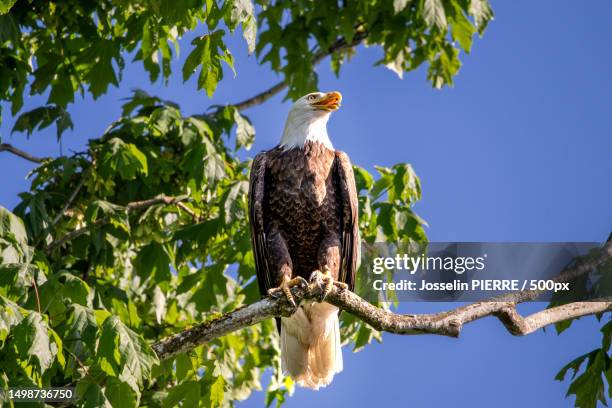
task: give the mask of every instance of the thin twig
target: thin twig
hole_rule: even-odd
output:
[[[277,94],[288,86],[287,80],[282,80],[268,89],[254,96],[242,101],[232,104],[237,109],[241,111],[263,103]],[[316,65],[326,57],[334,53],[344,49],[353,47],[361,43],[368,35],[367,31],[361,31],[357,32],[352,41],[348,44],[344,38],[337,39],[326,51],[320,51],[315,54],[312,61],[312,66]]]
[[[176,202],[175,205],[179,208],[181,209],[192,217],[193,221],[197,222],[200,220],[196,213],[188,207],[182,202]]]
[[[33,289],[34,287],[37,304],[38,313],[41,314],[41,306],[39,294],[37,285],[35,277],[32,277]]]
[[[56,215],[52,221],[43,232],[35,242],[34,246],[37,247],[40,243],[55,226],[61,218],[67,211],[74,201],[83,186],[91,171],[91,167],[85,171],[81,173],[81,178],[79,182],[66,202],[60,211]]]
[[[186,195],[174,197],[161,194],[153,198],[145,200],[128,203],[124,208],[127,213],[136,210],[150,207],[155,205],[162,204],[170,205],[177,204],[190,198]],[[102,218],[97,220],[88,226],[73,230],[67,234],[55,240],[49,244],[45,250],[48,254],[65,243],[70,241],[86,233],[93,227],[99,227],[107,224],[111,221],[107,218]]]
[[[91,168],[88,168],[87,170],[81,173],[81,178],[79,182],[61,210],[51,222],[51,228],[54,227],[61,218],[72,204],[83,186],[91,171]]]
[[[0,146],[0,152],[5,151],[9,152],[31,162],[39,164],[44,162],[50,158],[42,158],[34,156],[30,154],[7,143],[2,143]]]
[[[89,368],[71,351],[70,351],[68,347],[64,347],[63,350],[64,350],[74,358],[74,359],[80,367],[84,370],[85,374],[89,376],[90,375]],[[65,339],[64,342],[66,341]]]

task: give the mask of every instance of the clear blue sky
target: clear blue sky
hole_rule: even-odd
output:
[[[357,56],[343,68],[339,80],[332,75],[326,61],[319,68],[321,90],[340,90],[344,94],[343,108],[333,116],[328,127],[335,147],[347,151],[355,163],[370,168],[375,164],[412,163],[423,183],[423,199],[416,209],[429,223],[428,236],[434,241],[604,241],[612,229],[612,55],[610,51],[612,3],[596,0],[583,5],[577,2],[548,0],[533,2],[494,1],[496,16],[483,39],[476,42],[471,55],[462,57],[464,64],[453,89],[433,90],[425,80],[425,72],[407,73],[402,81],[385,68],[371,66],[380,56],[380,49],[360,47]],[[299,389],[287,403],[287,407],[324,407],[336,404],[359,406],[447,406],[548,407],[573,406],[573,399],[563,399],[568,385],[552,379],[562,365],[599,344],[598,326],[594,318],[586,318],[559,337],[551,329],[522,338],[511,337],[496,320],[488,319],[468,325],[459,340],[425,336],[404,337],[385,335],[383,343],[356,354],[344,349],[345,369],[327,389],[316,392]],[[150,86],[139,66],[129,66],[119,89],[114,88],[96,102],[86,98],[70,108],[76,129],[65,136],[63,149],[81,149],[87,139],[99,136],[110,122],[120,116],[120,99],[137,87],[179,103],[185,113],[203,112],[210,103],[221,104],[238,101],[268,87],[277,80],[267,67],[258,67],[253,56],[248,56],[241,37],[230,42],[239,75],[234,79],[229,72],[212,102],[191,81],[183,84],[178,74],[169,83]],[[280,96],[248,112],[258,133],[253,152],[271,147],[278,141],[289,105]],[[4,153],[0,157],[0,204],[12,209],[18,202],[17,194],[29,186],[24,177],[33,165]],[[4,140],[37,155],[57,155],[54,130],[37,133],[28,142],[22,134],[7,137],[14,121],[5,112],[0,130]],[[413,313],[443,310],[454,304],[404,304],[401,309]],[[241,406],[261,406],[264,395],[259,392]],[[45,100],[36,97],[26,102],[26,108],[36,107]],[[525,312],[543,306],[525,305]]]

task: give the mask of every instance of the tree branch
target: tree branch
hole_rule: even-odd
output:
[[[50,158],[41,158],[33,156],[26,152],[15,147],[10,144],[6,143],[2,143],[0,146],[0,152],[5,151],[9,152],[31,162],[39,164],[49,159]]]
[[[127,213],[132,211],[150,207],[159,204],[174,205],[178,205],[189,198],[187,195],[177,196],[175,197],[162,195],[160,195],[150,199],[128,203],[124,208]],[[88,226],[73,230],[67,234],[51,242],[45,250],[48,253],[59,247],[65,243],[70,241],[86,233],[93,227],[99,227],[107,224],[111,221],[107,218],[102,218],[97,220]],[[187,207],[179,206],[193,217],[196,215]]]
[[[398,334],[431,334],[458,337],[464,325],[473,321],[489,316],[496,316],[512,335],[526,335],[548,325],[575,318],[604,312],[612,310],[612,298],[603,298],[588,302],[574,302],[546,309],[525,317],[521,316],[516,309],[516,304],[537,298],[542,293],[538,291],[525,291],[512,293],[439,313],[415,315],[409,314],[403,315],[394,313],[375,306],[350,291],[334,287],[325,300],[360,319],[377,330]],[[267,298],[223,315],[155,343],[151,346],[160,359],[166,359],[189,350],[229,333],[260,322],[271,317],[290,316],[293,310],[285,297]],[[577,263],[565,269],[555,280],[561,282],[569,280],[586,273],[612,257],[612,242],[607,242],[598,257]],[[305,287],[298,286],[291,289],[295,298],[301,300],[317,300],[322,293],[323,287],[322,282],[314,282]]]
[[[35,242],[34,246],[37,247],[40,243],[48,234],[55,226],[59,221],[66,213],[80,191],[84,184],[91,171],[91,167],[81,174],[81,177],[79,182],[72,192],[68,199],[60,211],[59,211],[51,222]]]
[[[72,192],[65,204],[52,221],[50,227],[52,228],[56,225],[72,204],[83,186],[86,180],[90,176],[91,167],[85,171],[81,173],[79,182]]]
[[[266,90],[252,97],[231,105],[240,111],[259,105],[263,103],[280,92],[288,86],[287,80],[283,80]],[[368,35],[367,31],[362,30],[357,32],[351,42],[348,44],[344,38],[339,38],[325,51],[320,51],[315,54],[312,61],[312,65],[315,66],[326,57],[334,53],[344,49],[353,47],[361,43]]]

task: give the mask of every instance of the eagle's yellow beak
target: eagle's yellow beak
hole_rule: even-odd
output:
[[[314,108],[330,111],[335,111],[340,107],[340,103],[342,99],[342,94],[336,91],[332,91],[334,92],[329,92],[323,95],[320,99],[316,101],[311,104]]]

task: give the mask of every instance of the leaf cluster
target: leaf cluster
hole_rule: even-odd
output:
[[[67,108],[75,99],[75,95],[90,95],[95,99],[107,92],[109,86],[119,86],[126,63],[141,63],[151,82],[168,80],[172,74],[172,61],[179,53],[181,39],[194,32],[203,32],[191,42],[181,72],[185,81],[197,72],[197,89],[203,89],[211,98],[224,74],[224,64],[234,71],[232,54],[225,44],[228,35],[240,27],[249,51],[257,54],[260,64],[267,64],[285,80],[289,89],[287,97],[294,99],[317,89],[317,76],[313,66],[324,57],[331,54],[331,67],[337,75],[342,65],[354,52],[352,46],[362,42],[381,47],[385,55],[377,64],[383,64],[399,75],[427,64],[427,79],[437,88],[451,84],[461,65],[459,58],[460,50],[470,53],[474,35],[483,33],[493,14],[488,0],[361,0],[354,1],[274,0],[196,0],[179,1],[163,0],[87,1],[70,0],[36,1],[29,0],[3,1],[0,10],[0,101],[10,102],[12,116],[19,115],[26,95],[46,95],[46,105],[22,114],[12,130],[28,132],[56,123],[58,139],[65,130],[73,127]]]

